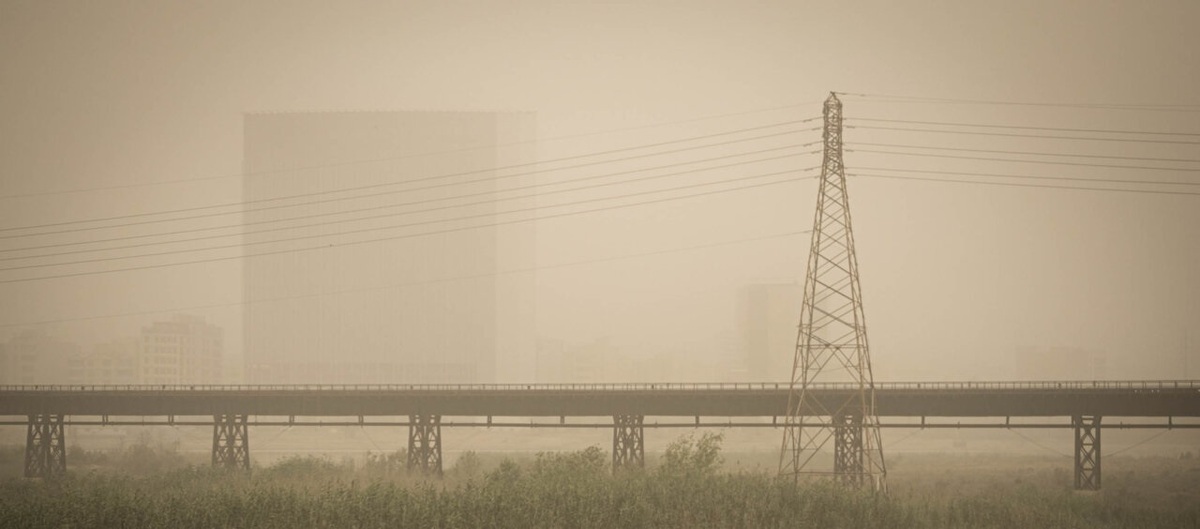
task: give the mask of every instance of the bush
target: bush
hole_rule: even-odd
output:
[[[315,477],[319,478],[340,477],[349,475],[353,465],[338,465],[327,459],[311,456],[291,456],[262,470],[260,474],[269,479],[281,479],[302,480]]]
[[[597,447],[573,453],[544,453],[523,464],[507,459],[492,471],[482,472],[478,454],[464,453],[447,476],[480,472],[481,479],[383,479],[356,473],[351,465],[312,457],[293,457],[252,473],[224,472],[202,465],[141,477],[72,471],[63,480],[0,480],[0,527],[263,527],[442,527],[573,527],[739,527],[884,528],[951,527],[990,528],[1027,527],[1200,527],[1200,482],[1173,457],[1145,479],[1172,479],[1169,495],[1164,501],[1146,501],[1162,495],[1143,483],[1113,480],[1114,491],[1127,484],[1138,487],[1142,496],[1073,494],[1062,482],[1039,484],[979,478],[969,487],[956,478],[941,489],[908,487],[907,492],[885,496],[848,490],[829,481],[797,482],[762,473],[721,473],[721,436],[685,437],[671,444],[653,471],[609,474],[607,453]],[[399,453],[380,456],[377,461],[403,461]]]
[[[468,451],[461,454],[448,474],[451,477],[462,480],[471,480],[476,479],[482,475],[483,471],[483,464],[481,459],[474,451]]]
[[[715,475],[723,463],[723,459],[720,454],[723,438],[721,434],[706,432],[697,440],[690,435],[673,442],[667,447],[657,471],[667,477],[687,479],[697,479],[709,477]]]
[[[382,453],[368,453],[364,465],[364,471],[369,477],[378,478],[396,475],[406,470],[407,460],[407,449],[402,448],[394,452]]]

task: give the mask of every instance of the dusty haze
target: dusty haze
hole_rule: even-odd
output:
[[[617,5],[569,2],[380,2],[206,3],[6,1],[0,9],[0,227],[8,228],[195,207],[245,200],[245,118],[255,114],[354,111],[518,112],[533,115],[532,142],[494,149],[498,157],[546,160],[815,117],[829,91],[995,101],[1197,106],[1200,3],[1192,2],[928,2],[902,8],[893,2],[639,2]],[[1200,373],[1200,189],[1183,185],[1048,183],[1172,192],[1112,192],[851,177],[849,186],[876,380],[985,380],[1023,378],[1181,379]],[[408,277],[370,276],[379,286],[486,273],[529,289],[532,322],[497,353],[495,380],[555,382],[568,375],[544,365],[585,362],[591,378],[619,380],[786,380],[794,328],[780,330],[765,372],[754,372],[746,332],[752,285],[802,282],[808,243],[816,181],[804,180],[757,189],[539,221],[523,225],[537,245],[529,252],[456,272],[430,271]],[[200,316],[224,329],[227,375],[241,380],[243,349],[243,263],[233,258],[216,262],[0,284],[0,341],[34,328],[91,349],[95,343],[137,335],[143,327],[181,312]],[[1032,138],[948,138],[849,128],[846,133],[848,173],[930,176],[932,170],[1200,183],[1200,149],[1194,145],[1049,143]],[[849,126],[856,117],[1089,129],[1200,132],[1200,106],[1148,109],[934,103],[848,95],[843,98]],[[1136,157],[1151,161],[1087,161],[1111,165],[1171,165],[1177,172],[891,156],[855,151],[857,142]],[[0,281],[172,261],[168,257],[0,272]],[[819,155],[806,155],[759,170],[793,170],[819,165]],[[370,327],[341,342],[346,352],[368,346]],[[819,140],[819,132],[806,132],[761,147]],[[1089,358],[1087,365],[1029,359],[1056,355]],[[238,257],[236,251],[188,253],[187,258]],[[452,166],[456,155],[442,153],[430,167]],[[0,249],[21,248],[29,241],[5,239]]]

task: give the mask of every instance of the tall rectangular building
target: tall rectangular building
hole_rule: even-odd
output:
[[[81,351],[78,345],[35,330],[25,330],[10,338],[0,349],[0,384],[30,385],[45,384],[78,384],[82,378],[78,363]]]
[[[222,381],[221,371],[224,342],[223,330],[197,316],[178,314],[168,321],[156,321],[142,328],[137,360],[138,368],[138,382],[144,384],[216,384]]]
[[[140,363],[142,344],[141,339],[126,337],[112,340],[94,345],[91,353],[81,358],[83,374],[82,383],[90,385],[119,385],[138,384],[142,382],[140,368]],[[212,382],[221,382],[220,378],[216,377]]]
[[[521,354],[532,354],[533,275],[505,273],[533,264],[534,227],[514,221],[534,216],[536,200],[502,190],[535,182],[528,166],[534,122],[532,114],[473,112],[316,112],[249,114],[244,119],[244,340],[245,376],[250,383],[396,383],[489,382],[521,375],[498,375],[497,359],[511,366]]]
[[[795,283],[767,283],[748,285],[744,292],[742,325],[746,358],[747,375],[751,381],[772,381],[787,380],[790,376],[796,348],[797,330],[803,298],[803,287]]]

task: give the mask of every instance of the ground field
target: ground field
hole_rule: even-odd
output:
[[[720,452],[720,437],[692,435],[669,444],[661,452],[648,454],[647,470],[610,475],[608,454],[596,446],[578,452],[506,455],[461,453],[442,479],[428,479],[404,472],[402,452],[376,453],[362,459],[298,456],[258,466],[249,474],[212,471],[201,457],[152,443],[134,443],[119,450],[90,452],[76,449],[69,453],[70,474],[63,480],[45,481],[19,479],[22,447],[11,445],[0,452],[0,525],[7,527],[758,527],[1007,527],[1200,527],[1200,459],[1190,455],[1114,457],[1104,459],[1105,490],[1096,494],[1071,491],[1071,461],[1058,456],[1022,456],[986,454],[901,454],[890,457],[887,496],[851,492],[824,482],[793,483],[776,479],[765,469],[774,457],[764,452]]]

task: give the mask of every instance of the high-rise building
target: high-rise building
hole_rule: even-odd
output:
[[[214,384],[222,382],[221,370],[224,341],[222,328],[206,322],[201,316],[177,315],[168,321],[158,321],[142,328],[138,358],[138,382],[144,384]]]
[[[402,383],[485,382],[532,378],[513,366],[533,365],[533,276],[504,272],[532,266],[535,228],[511,221],[533,217],[536,202],[524,193],[505,193],[500,190],[538,182],[529,164],[534,122],[532,114],[473,112],[315,112],[248,114],[244,120],[244,295],[243,344],[246,380],[253,383]]]
[[[749,285],[744,292],[742,325],[746,355],[746,374],[751,381],[770,381],[787,380],[790,375],[795,352],[800,311],[803,300],[803,288],[798,283],[766,283]]]
[[[74,384],[80,382],[81,376],[77,361],[80,355],[79,345],[33,330],[28,330],[11,337],[0,352],[0,383],[20,385],[57,384]]]
[[[94,345],[91,353],[83,356],[79,360],[82,373],[81,383],[91,385],[127,385],[140,383],[139,361],[141,342],[138,338],[121,338]]]

